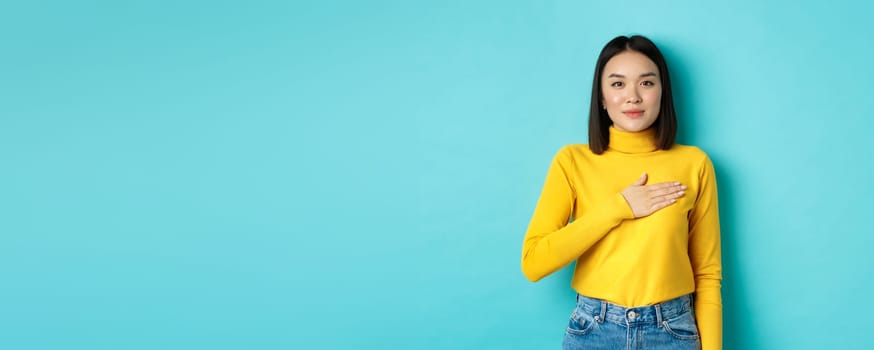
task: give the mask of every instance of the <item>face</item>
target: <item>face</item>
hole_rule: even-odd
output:
[[[614,56],[606,63],[601,76],[602,108],[606,108],[615,128],[622,131],[637,132],[649,128],[656,120],[659,114],[662,88],[659,70],[655,63],[642,53],[631,51],[625,51]]]

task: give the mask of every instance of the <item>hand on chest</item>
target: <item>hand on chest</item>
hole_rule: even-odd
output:
[[[584,178],[580,177],[574,180],[576,196],[574,218],[584,213],[586,209],[594,207],[601,203],[606,203],[612,198],[637,181],[644,172],[648,175],[644,186],[651,186],[668,182],[679,182],[686,187],[685,193],[673,203],[647,216],[634,220],[652,224],[671,226],[688,223],[688,216],[696,201],[699,187],[698,172],[691,166],[682,164],[652,161],[637,165],[632,162],[613,164],[607,164],[593,169],[582,169],[576,174],[590,174]]]

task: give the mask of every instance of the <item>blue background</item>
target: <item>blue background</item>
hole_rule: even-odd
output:
[[[656,41],[669,60],[681,124],[680,142],[700,146],[712,156],[718,173],[723,233],[725,337],[726,349],[858,349],[874,347],[871,325],[874,261],[871,252],[872,179],[871,106],[874,77],[874,27],[867,23],[874,6],[861,1],[737,1],[705,5],[697,1],[366,1],[233,2],[229,1],[3,1],[0,13],[0,349],[556,349],[574,301],[567,268],[533,285],[520,272],[521,243],[552,156],[565,143],[586,143],[586,114],[595,59],[602,46],[615,35],[641,33]]]

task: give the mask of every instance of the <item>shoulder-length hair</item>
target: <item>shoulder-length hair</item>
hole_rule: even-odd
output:
[[[607,148],[609,144],[609,127],[613,124],[606,110],[601,107],[601,102],[603,98],[601,87],[603,69],[608,61],[614,56],[625,51],[635,51],[643,54],[655,63],[658,68],[662,87],[660,110],[658,117],[651,127],[655,128],[656,146],[660,149],[665,150],[671,148],[675,142],[677,127],[676,114],[673,101],[669,73],[664,57],[654,43],[644,36],[635,35],[630,37],[624,36],[619,36],[608,42],[599,55],[594,74],[590,107],[589,124],[589,148],[596,154],[602,154]]]

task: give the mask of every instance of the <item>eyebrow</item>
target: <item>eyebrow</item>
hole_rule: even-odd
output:
[[[615,73],[610,73],[612,74],[608,75],[608,78],[614,78],[612,77],[621,78],[625,78],[625,76],[620,74]],[[649,72],[640,75],[640,78],[652,76],[655,77],[656,75],[657,74],[653,72]]]

